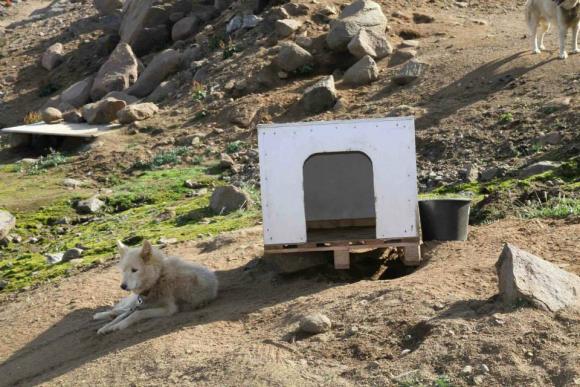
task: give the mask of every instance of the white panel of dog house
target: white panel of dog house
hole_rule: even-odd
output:
[[[264,240],[265,244],[294,244],[307,242],[307,236],[303,180],[303,165],[310,156],[319,153],[344,152],[362,152],[372,160],[375,196],[376,232],[376,239],[417,237],[416,213],[417,197],[414,119],[410,117],[393,118],[266,125],[258,126],[260,161],[261,187],[263,214]]]

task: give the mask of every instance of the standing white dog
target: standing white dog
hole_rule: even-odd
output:
[[[560,50],[559,57],[565,60],[568,56],[566,49],[566,42],[568,29],[572,29],[573,35],[573,52],[578,53],[580,49],[578,45],[578,38],[580,26],[580,0],[528,0],[526,7],[526,18],[531,33],[532,41],[532,49],[534,53],[539,53],[545,49],[543,42],[545,33],[549,30],[551,22],[554,22],[558,27],[559,32]]]
[[[123,275],[121,288],[134,293],[123,299],[111,310],[95,314],[93,319],[97,320],[114,318],[111,322],[99,329],[98,333],[103,334],[118,330],[122,330],[139,321],[146,319],[173,315],[177,312],[180,304],[188,304],[194,307],[199,307],[209,302],[217,297],[218,287],[218,281],[214,272],[202,266],[182,260],[176,257],[167,257],[159,250],[152,246],[150,242],[145,241],[142,248],[130,248],[117,241],[121,259],[119,267]]]

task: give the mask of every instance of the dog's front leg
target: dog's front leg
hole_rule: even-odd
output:
[[[136,304],[138,299],[138,295],[132,294],[131,295],[122,299],[111,309],[107,311],[101,312],[96,313],[93,317],[94,320],[98,320],[111,319],[116,317],[124,313],[129,310],[133,309]]]
[[[120,314],[112,321],[108,323],[101,328],[96,332],[99,334],[105,334],[110,332],[114,330],[113,327],[120,322],[128,317],[133,311],[130,310]]]
[[[573,52],[576,53],[580,53],[580,49],[578,39],[579,39],[580,25],[580,24],[576,24],[573,28]]]
[[[165,306],[156,308],[137,310],[125,318],[119,321],[120,322],[111,323],[99,330],[101,334],[124,329],[140,321],[147,319],[161,317],[165,317],[170,316],[176,313],[178,309],[176,303],[172,303]]]
[[[567,32],[568,28],[567,25],[560,14],[558,14],[558,18],[559,36],[560,49],[559,58],[562,59],[566,59],[568,56],[566,49]]]

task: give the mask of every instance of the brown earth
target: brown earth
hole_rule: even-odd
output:
[[[579,245],[580,225],[561,221],[504,221],[471,229],[470,241],[433,244],[424,247],[425,262],[413,274],[390,280],[352,282],[357,274],[338,276],[331,269],[290,276],[274,275],[261,259],[261,234],[258,228],[235,233],[235,242],[210,253],[204,253],[194,243],[173,246],[168,253],[181,255],[217,270],[221,283],[219,299],[205,308],[139,324],[132,329],[102,337],[95,334],[101,323],[92,321],[92,315],[123,296],[115,267],[94,270],[4,300],[0,314],[0,375],[0,385],[144,385],[400,385],[407,381],[429,385],[440,375],[446,375],[454,385],[472,385],[474,376],[483,375],[483,385],[527,386],[536,385],[572,386],[580,382],[580,313],[569,311],[553,314],[522,306],[505,307],[496,302],[497,283],[494,265],[504,242],[509,242],[543,257],[569,271],[580,274]],[[333,321],[330,333],[308,337],[296,333],[297,321],[309,312],[324,312]],[[462,375],[462,369],[469,364],[473,367],[472,375]],[[489,368],[488,374],[478,371],[482,363]],[[409,354],[401,355],[403,349],[411,349]]]

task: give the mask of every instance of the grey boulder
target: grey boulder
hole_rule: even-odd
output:
[[[248,206],[251,202],[251,200],[247,193],[233,186],[223,186],[221,187],[217,187],[212,194],[210,201],[210,207],[216,214],[224,214],[235,211]]]
[[[363,29],[374,32],[378,35],[384,34],[387,26],[387,18],[383,13],[380,5],[370,0],[357,0],[343,9],[338,19],[331,22],[330,30],[326,38],[327,45],[333,50],[340,51],[346,50],[349,42]]]
[[[297,70],[307,65],[312,65],[313,61],[312,55],[307,51],[293,42],[289,42],[282,45],[278,54],[274,61],[275,64],[280,68],[288,72],[292,72]]]
[[[121,124],[128,124],[133,122],[138,121],[144,120],[153,116],[159,111],[159,108],[153,103],[146,102],[148,103],[143,103],[131,105],[127,106],[121,110],[117,114],[117,118]]]
[[[83,106],[82,113],[83,118],[90,124],[107,124],[117,119],[117,113],[126,107],[126,102],[112,98],[106,98],[97,102]]]
[[[315,313],[306,316],[301,319],[299,325],[300,330],[306,333],[314,334],[318,334],[323,333],[328,331],[332,328],[332,324],[330,319],[326,315],[319,313]]]
[[[57,67],[63,62],[64,58],[64,46],[60,43],[55,43],[48,48],[44,53],[41,60],[42,67],[49,71],[53,70]]]
[[[352,66],[346,71],[343,77],[343,82],[348,85],[357,86],[368,84],[378,79],[379,74],[379,70],[377,64],[369,55],[365,56]]]
[[[496,269],[498,274],[500,295],[503,302],[510,305],[522,301],[526,301],[542,309],[553,312],[566,308],[573,308],[578,309],[580,305],[580,276],[564,271],[555,265],[510,244],[506,244],[496,264]]]
[[[349,52],[354,56],[358,58],[362,58],[367,55],[376,59],[381,59],[389,55],[393,52],[393,48],[387,39],[385,34],[377,34],[372,31],[363,30],[359,31],[355,37],[349,42],[348,47]]]
[[[128,93],[137,97],[142,98],[147,96],[153,92],[168,76],[176,72],[179,68],[181,64],[181,56],[178,51],[171,49],[167,49],[156,55],[144,71],[139,77],[135,84],[128,90]]]
[[[100,68],[96,76],[91,89],[91,98],[95,101],[99,100],[111,91],[122,91],[128,88],[137,80],[138,74],[138,61],[129,44],[123,43],[119,43],[106,62]]]

